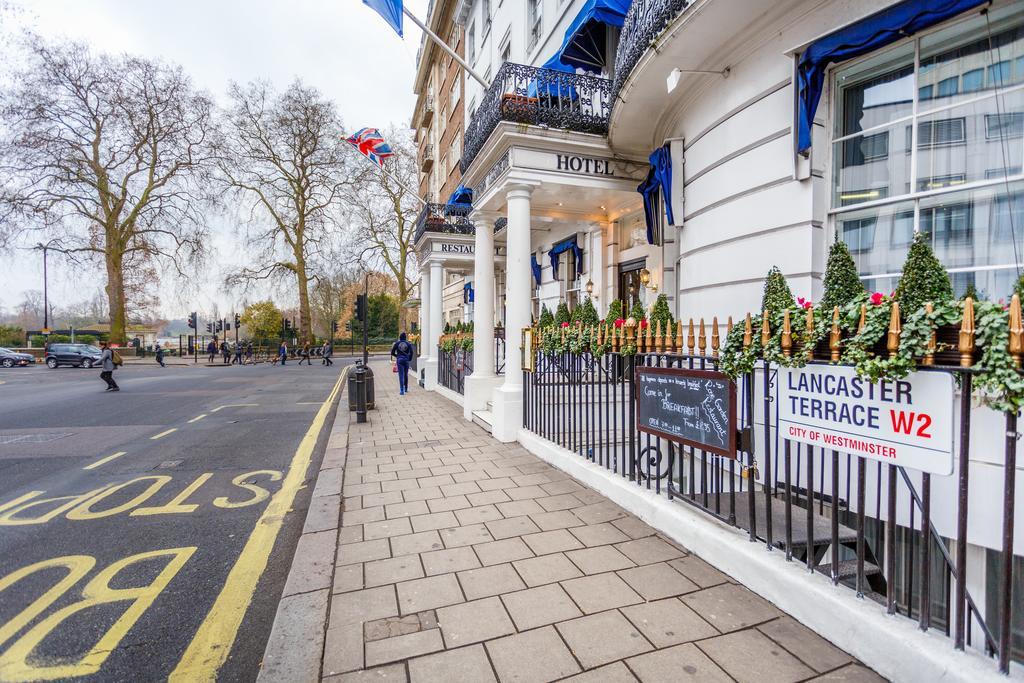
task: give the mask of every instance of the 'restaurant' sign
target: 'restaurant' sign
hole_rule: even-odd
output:
[[[953,470],[953,377],[948,373],[916,372],[901,380],[872,383],[858,376],[851,367],[815,365],[797,369],[781,368],[777,382],[778,419],[780,432],[784,438],[934,474],[949,475]]]

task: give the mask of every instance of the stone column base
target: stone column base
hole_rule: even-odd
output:
[[[433,390],[438,384],[437,378],[438,376],[438,360],[435,358],[427,358],[420,364],[417,366],[423,369],[424,373],[424,388],[428,390]]]
[[[502,386],[493,391],[493,425],[492,436],[502,442],[511,442],[517,440],[519,431],[522,427],[523,391],[521,386],[510,388]]]
[[[503,377],[498,376],[482,377],[471,375],[464,379],[464,418],[471,421],[473,412],[487,409],[487,403],[492,400],[493,390],[503,382]]]

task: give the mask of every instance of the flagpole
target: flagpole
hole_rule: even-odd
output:
[[[377,164],[361,153],[359,155],[371,163],[383,174],[401,187],[425,207],[428,203],[418,195],[418,193],[412,190],[405,184],[383,168],[383,166]],[[350,146],[358,151],[356,147],[353,143],[349,142]],[[348,142],[347,138],[345,141]]]
[[[475,72],[465,60],[461,57],[439,37],[405,7],[403,2],[402,9],[404,14],[412,21],[444,51],[459,63],[467,73],[480,83],[485,90],[490,86],[480,75]]]

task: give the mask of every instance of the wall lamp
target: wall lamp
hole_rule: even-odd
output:
[[[706,70],[684,69],[674,68],[667,77],[667,92],[670,93],[676,88],[683,74],[706,74],[719,75],[724,78],[728,78],[731,72],[730,66],[722,70]]]

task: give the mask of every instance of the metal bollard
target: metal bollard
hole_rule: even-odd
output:
[[[356,395],[355,399],[357,423],[365,423],[367,419],[366,382],[365,378],[366,368],[360,361],[357,361],[354,370]]]

